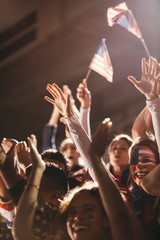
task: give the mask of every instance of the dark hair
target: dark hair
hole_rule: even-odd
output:
[[[46,167],[46,168],[43,174],[43,176],[46,176],[50,178],[59,185],[62,186],[62,187],[66,194],[68,190],[68,182],[66,176],[66,175],[62,169],[56,164],[51,162],[47,162],[45,163]],[[29,176],[32,168],[32,164],[30,164],[26,169],[26,175]]]
[[[47,159],[45,160],[49,159],[54,160],[52,161],[56,160],[63,164],[64,164],[65,168],[65,173],[69,174],[68,173],[67,158],[61,153],[55,149],[49,149],[45,150],[45,151],[41,153],[42,158],[43,160]]]

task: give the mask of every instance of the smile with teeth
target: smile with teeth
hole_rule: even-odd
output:
[[[75,226],[74,229],[75,232],[88,229],[88,227],[83,225],[78,225],[80,226]]]
[[[147,170],[146,172],[140,172],[136,173],[137,177],[141,178],[142,177],[146,176],[148,174]]]

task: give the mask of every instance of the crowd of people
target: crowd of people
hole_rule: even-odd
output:
[[[43,130],[43,152],[38,153],[36,136],[32,134],[26,141],[19,142],[14,139],[2,139],[0,153],[0,239],[19,240],[98,240],[144,240],[160,240],[160,156],[160,68],[156,58],[150,57],[148,62],[143,58],[141,63],[142,67],[142,79],[138,81],[132,76],[128,76],[128,80],[146,97],[146,106],[136,118],[131,130],[132,136],[122,133],[117,135],[110,142],[110,131],[114,127],[110,118],[103,119],[93,136],[90,129],[91,96],[85,78],[77,87],[77,97],[81,105],[79,111],[76,107],[70,89],[65,85],[61,90],[55,83],[48,84],[46,88],[52,97],[45,96],[45,99],[53,105],[53,110],[49,120]],[[57,127],[59,121],[64,123],[66,137],[58,148],[56,144]],[[108,161],[104,160],[104,155],[107,150]]]

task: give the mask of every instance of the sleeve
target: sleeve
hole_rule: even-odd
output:
[[[91,141],[91,140],[88,136],[86,132],[75,115],[72,116],[65,119],[71,135],[74,142],[84,162],[84,166],[86,170],[87,171],[88,171],[93,180],[96,181],[95,172],[94,172],[92,164],[88,152]],[[103,160],[102,162],[107,170],[107,167],[104,162]]]
[[[43,147],[42,145],[42,147],[43,151],[48,150],[46,149],[52,148],[56,149],[56,135],[58,126],[57,124],[53,126],[49,125],[50,124],[45,124],[43,131],[42,142]]]
[[[3,202],[0,198],[0,213],[7,221],[7,223],[11,222],[9,223],[13,222],[13,220],[15,216],[15,208],[13,203],[12,200],[5,202]]]
[[[80,114],[79,119],[81,124],[85,130],[89,137],[90,138],[91,138],[91,134],[90,123],[90,107],[88,108],[82,108],[81,106],[80,110]]]
[[[159,155],[160,153],[160,98],[158,97],[152,100],[148,101],[146,101],[146,103],[147,107],[151,114],[152,118],[153,125],[155,134],[155,136],[158,147]]]

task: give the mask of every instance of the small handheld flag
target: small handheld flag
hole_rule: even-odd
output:
[[[94,56],[93,57],[89,67],[91,69],[98,73],[104,77],[110,82],[114,81],[113,80],[113,70],[109,55],[105,42],[105,39],[102,39],[100,44]]]
[[[108,24],[109,26],[113,26],[114,24],[118,24],[123,27],[125,28],[140,39],[141,39],[143,45],[148,56],[149,57],[150,55],[147,47],[145,43],[140,30],[132,12],[127,6],[125,2],[124,2],[112,8],[108,8],[107,14]]]

